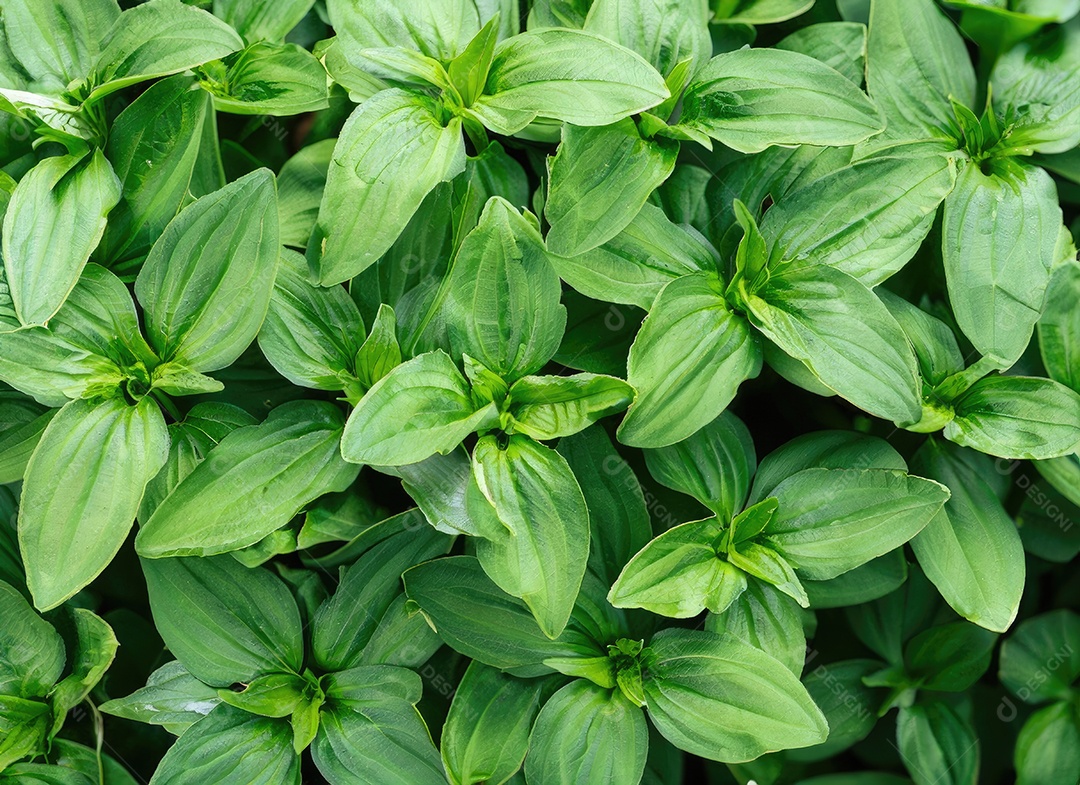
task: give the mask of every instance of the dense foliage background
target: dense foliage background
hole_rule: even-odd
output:
[[[1080,584],[1070,565],[1080,551],[1080,225],[1080,0],[148,0],[0,0],[0,210],[0,784],[375,783],[943,785],[1080,784]]]

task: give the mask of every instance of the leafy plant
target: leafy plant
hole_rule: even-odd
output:
[[[711,785],[1075,785],[1080,775],[1076,586],[1069,567],[1080,552],[1080,222],[1080,1],[1066,0],[0,0],[0,785],[329,783]]]

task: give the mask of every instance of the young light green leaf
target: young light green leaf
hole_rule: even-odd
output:
[[[699,273],[678,278],[664,287],[631,348],[628,364],[628,381],[637,391],[638,395],[619,428],[619,440],[632,446],[660,447],[675,443],[689,436],[716,418],[733,399],[740,384],[760,372],[762,359],[756,338],[745,320],[731,311],[723,298],[722,284],[713,276]]]
[[[1044,170],[1009,162],[986,175],[978,166],[968,165],[960,175],[955,188],[946,200],[942,228],[944,265],[950,301],[958,325],[980,353],[997,360],[1004,369],[1015,363],[1028,344],[1043,307],[1062,218],[1054,182]]]
[[[50,422],[28,466],[19,514],[19,543],[36,607],[45,610],[58,606],[97,576],[110,562],[128,535],[146,486],[166,461],[169,439],[164,419],[157,405],[146,397],[133,407],[120,398],[72,401]],[[66,566],[61,572],[55,569],[60,563]],[[55,493],[58,487],[65,488],[65,493]]]
[[[838,394],[871,414],[900,423],[917,422],[921,416],[921,391],[918,384],[916,358],[899,325],[872,291],[847,274],[830,267],[817,265],[810,267],[784,267],[773,273],[764,287],[747,298],[750,317],[756,327],[788,354],[806,365],[819,380]]]
[[[758,153],[770,146],[804,144],[840,146],[857,144],[881,132],[885,125],[877,108],[858,87],[836,70],[813,58],[795,52],[777,49],[742,49],[716,56],[697,74],[684,95],[680,125],[699,131],[740,152]]]
[[[295,44],[284,44],[261,42],[251,45],[217,63],[209,63],[200,70],[201,83],[214,97],[214,105],[219,111],[243,115],[285,116],[326,109],[328,105],[327,74],[323,66],[311,53]]]
[[[85,157],[67,156],[47,158],[25,175],[16,188],[4,218],[3,243],[4,270],[10,295],[16,314],[23,325],[44,325],[56,314],[78,281],[88,259],[104,233],[108,214],[121,198],[121,185],[101,150]]]
[[[578,679],[563,687],[547,701],[537,717],[531,734],[525,768],[528,781],[556,785],[597,785],[638,782],[644,770],[648,747],[648,731],[644,713],[618,690],[604,689],[584,679]]]
[[[515,134],[539,116],[581,126],[608,125],[657,105],[670,96],[661,74],[639,55],[600,36],[578,30],[546,29],[523,33],[501,42],[497,48],[484,92],[470,108],[486,126],[499,133]]]
[[[473,472],[480,489],[507,530],[494,540],[482,540],[477,543],[477,556],[485,571],[504,591],[522,599],[532,612],[544,633],[554,640],[563,630],[573,609],[586,568],[589,546],[589,518],[586,503],[576,479],[562,456],[524,436],[514,435],[505,446],[499,445],[494,436],[483,437],[473,450]]]
[[[436,0],[422,4],[405,3],[398,0],[378,0],[370,4],[357,4],[347,0],[328,0],[327,7],[330,23],[348,46],[356,50],[397,48],[415,50],[435,60],[449,61],[461,52],[480,29],[494,9],[491,5],[478,3],[474,0]],[[480,12],[485,6],[490,9],[487,15]]]
[[[952,493],[944,507],[910,543],[922,568],[954,610],[969,621],[991,630],[1003,633],[1015,620],[1024,587],[1025,575],[1024,549],[1016,528],[992,489],[971,465],[974,461],[989,465],[989,459],[948,446],[931,439],[915,454],[913,469],[944,484]]]
[[[629,561],[612,586],[608,599],[616,608],[640,607],[658,614],[675,618],[690,618],[707,609],[717,613],[723,612],[746,588],[747,580],[743,572],[725,561],[718,552],[718,544],[728,528],[714,517],[677,526],[653,539]]]
[[[549,191],[545,206],[545,215],[550,225],[546,240],[551,251],[559,256],[572,257],[591,250],[613,238],[623,230],[651,194],[673,172],[679,148],[678,143],[660,138],[643,139],[637,126],[632,119],[627,118],[611,125],[591,128],[564,125],[558,153],[549,163]]]
[[[303,660],[303,644],[300,616],[297,606],[285,584],[264,568],[247,569],[230,556],[142,560],[156,627],[169,649],[194,677],[213,687],[228,687],[237,682],[247,683],[262,674],[282,672],[299,673]]]
[[[795,566],[800,575],[813,580],[826,580],[855,568],[902,545],[921,531],[940,510],[949,497],[948,489],[936,482],[894,471],[875,469],[818,469],[803,470],[780,483],[772,493],[780,502],[778,511],[764,529],[768,541]]]
[[[93,88],[88,100],[96,101],[118,90],[138,82],[181,72],[210,61],[220,59],[243,47],[243,41],[229,25],[205,11],[177,0],[151,0],[121,13],[102,43],[91,80]]]
[[[71,615],[74,631],[74,645],[70,658],[71,673],[57,683],[50,694],[53,714],[53,723],[49,737],[54,737],[61,729],[69,711],[81,703],[98,683],[113,662],[119,644],[112,628],[101,618],[85,608],[72,608]]]
[[[592,374],[578,374],[570,376],[529,376],[519,379],[509,390],[508,404],[514,430],[538,440],[556,439],[577,433],[602,418],[622,411],[633,400],[634,390],[628,383],[614,377]]]
[[[650,643],[651,661],[645,687],[648,714],[662,735],[681,749],[711,759],[735,763],[751,760],[769,751],[810,746],[826,740],[828,724],[796,676],[774,658],[732,636],[721,636],[702,631],[667,629],[652,638]]]
[[[269,170],[259,169],[196,201],[174,218],[152,249],[136,282],[136,294],[145,311],[146,330],[150,343],[164,360],[179,360],[193,370],[207,372],[223,368],[234,362],[255,338],[267,312],[277,268],[279,245],[275,181]]]
[[[398,238],[426,196],[438,183],[452,179],[465,169],[465,152],[460,119],[444,117],[444,110],[429,97],[395,88],[384,90],[359,106],[343,126],[330,166],[317,222],[307,247],[308,260],[323,286],[335,284],[356,276],[380,258]]]
[[[136,539],[136,548],[143,557],[213,555],[248,547],[287,524],[304,506],[325,493],[344,491],[356,478],[359,468],[342,460],[339,447],[345,420],[339,408],[326,402],[294,401],[275,408],[262,425],[240,428],[226,435],[198,466],[174,488],[145,523]]]
[[[945,427],[945,436],[953,442],[1004,458],[1042,460],[1059,457],[1076,452],[1080,446],[1080,394],[1063,385],[1048,379],[995,375],[979,380],[954,403],[956,415]]]
[[[350,462],[381,466],[401,466],[419,462],[437,453],[448,454],[474,431],[495,425],[498,418],[494,404],[478,407],[471,394],[468,382],[444,351],[423,354],[397,367],[372,387],[349,416],[341,442],[342,456]]]

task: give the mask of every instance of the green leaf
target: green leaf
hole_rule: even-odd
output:
[[[289,116],[328,108],[327,74],[322,64],[308,51],[294,44],[260,42],[249,46],[239,52],[229,56],[220,64],[210,63],[201,70],[200,76],[203,87],[213,94],[215,106],[219,111],[243,115]]]
[[[617,690],[607,690],[580,678],[562,688],[547,701],[537,718],[531,734],[525,772],[530,782],[558,785],[597,785],[638,782],[644,770],[648,747],[648,730],[643,712]]]
[[[890,553],[872,560],[857,568],[827,581],[802,581],[813,609],[823,609],[867,603],[894,592],[908,579],[907,561],[902,549],[896,549]]]
[[[335,707],[321,714],[319,732],[312,746],[312,756],[318,769],[332,785],[367,782],[389,785],[444,785],[445,780],[437,751],[432,743],[423,720],[415,708],[402,700],[367,708],[362,711]]]
[[[92,90],[87,101],[95,101],[132,84],[184,71],[207,62],[220,59],[243,47],[243,41],[230,26],[207,12],[177,0],[151,0],[122,12],[102,43],[91,80]]]
[[[660,292],[630,351],[627,380],[637,390],[638,395],[619,428],[619,441],[632,446],[663,447],[685,439],[716,418],[732,400],[742,382],[759,374],[762,360],[757,340],[744,319],[730,310],[723,298],[722,284],[714,277],[703,272],[675,279]]]
[[[355,357],[356,374],[361,384],[369,388],[384,377],[402,362],[401,350],[397,337],[396,315],[390,306],[381,303],[372,325],[370,334],[358,350]]]
[[[547,687],[547,681],[540,679],[525,680],[513,677],[479,662],[471,662],[457,687],[441,735],[440,747],[443,764],[452,785],[472,785],[479,782],[504,783],[521,767],[529,747],[529,735]]]
[[[805,591],[791,563],[771,547],[751,542],[738,544],[728,544],[727,557],[731,565],[744,572],[773,586],[796,601],[802,607],[808,607],[809,601]]]
[[[803,363],[819,380],[838,394],[871,414],[899,423],[916,422],[921,418],[921,397],[917,378],[916,359],[898,323],[874,294],[851,276],[830,267],[817,265],[801,268],[786,266],[774,272],[765,286],[747,298],[750,319],[767,337],[788,354]]]
[[[1080,92],[1077,88],[1077,78],[1080,73],[1080,27],[1074,22],[1052,27],[1040,35],[1034,36],[1005,53],[996,63],[990,77],[993,88],[993,106],[998,113],[1014,121],[1004,144],[1010,149],[1025,154],[1036,152],[1051,154],[1063,153],[1075,148],[1080,141],[1077,123],[1080,118]]]
[[[14,424],[4,430],[0,438],[0,484],[19,482],[23,479],[28,462],[40,439],[42,434],[56,412],[50,409],[31,419]]]
[[[876,293],[898,322],[912,344],[917,357],[920,373],[925,383],[937,386],[950,377],[963,372],[965,368],[965,360],[952,330],[946,323],[881,287]]]
[[[253,416],[233,405],[221,403],[205,402],[194,406],[182,421],[169,426],[170,443],[168,460],[163,468],[148,484],[139,510],[139,522],[145,522],[165,497],[203,461],[209,453],[227,434],[240,427],[259,424]]]
[[[940,701],[901,708],[897,722],[897,742],[901,757],[916,785],[974,785],[978,782],[979,764],[979,741],[972,726],[952,707]]]
[[[1038,338],[1043,363],[1050,378],[1080,393],[1080,310],[1075,307],[1080,300],[1080,263],[1073,261],[1062,265],[1054,271],[1048,287],[1045,308],[1038,323]]]
[[[572,257],[591,250],[612,239],[623,230],[641,208],[649,196],[673,172],[679,149],[677,142],[660,138],[643,139],[634,121],[628,118],[611,125],[592,128],[564,125],[558,154],[549,163],[549,191],[544,210],[550,226],[546,240],[551,251],[559,256]]]
[[[956,187],[946,200],[942,230],[944,266],[949,289],[949,297],[957,323],[981,355],[992,357],[1005,369],[1015,363],[1028,344],[1043,307],[1062,218],[1053,179],[1041,169],[1011,164],[986,175],[976,165],[968,165],[958,178]]]
[[[165,755],[151,780],[152,785],[184,785],[227,780],[240,770],[249,785],[290,785],[300,780],[300,760],[293,751],[291,730],[288,722],[255,716],[239,709],[223,705],[217,707],[203,720],[184,733]]]
[[[966,622],[956,622],[933,627],[915,636],[904,649],[904,659],[908,671],[921,687],[930,690],[960,692],[969,688],[986,672],[998,635]]]
[[[787,753],[795,761],[814,761],[826,759],[842,752],[866,737],[875,728],[879,695],[864,685],[862,679],[880,669],[881,662],[867,659],[855,659],[820,665],[806,675],[802,682],[829,722],[829,739],[821,745]]]
[[[57,94],[66,89],[71,82],[85,77],[89,74],[101,40],[120,13],[115,0],[7,0],[3,7],[3,24],[9,56],[13,56],[34,85],[41,91]]]
[[[881,132],[884,123],[877,108],[858,87],[839,72],[812,57],[781,49],[742,49],[716,56],[697,74],[684,95],[680,125],[706,134],[727,146],[744,153],[758,153],[770,146],[803,144],[841,146],[857,144]]]
[[[306,146],[286,161],[277,175],[280,240],[283,245],[302,249],[306,247],[316,222],[332,156],[337,139],[324,139]]]
[[[75,635],[70,665],[71,673],[58,682],[50,694],[53,716],[53,723],[49,737],[55,736],[62,726],[69,711],[81,703],[98,683],[113,662],[119,644],[112,628],[100,617],[88,610],[81,608],[71,608],[71,614]]]
[[[46,737],[49,720],[49,707],[45,702],[0,695],[0,756],[0,771],[6,770],[9,765],[26,757],[37,757],[45,753]]]
[[[539,440],[547,440],[568,436],[581,431],[601,418],[620,412],[628,406],[634,396],[634,389],[621,379],[595,374],[578,374],[570,376],[529,376],[519,379],[509,390],[508,404],[512,419],[513,430]]]
[[[953,442],[1004,458],[1043,460],[1075,453],[1080,443],[1080,394],[1052,380],[1035,378],[994,375],[980,380],[955,402],[956,417],[946,426],[944,435]]]
[[[16,314],[23,325],[44,325],[57,313],[76,284],[91,253],[100,241],[106,225],[106,217],[121,197],[121,186],[104,154],[98,150],[88,157],[66,156],[47,158],[25,175],[16,188],[4,218],[3,241],[4,270],[10,295]]]
[[[465,106],[471,105],[483,90],[494,55],[494,51],[498,37],[499,16],[495,14],[472,39],[462,52],[450,62],[446,70],[450,82],[458,91]]]
[[[828,732],[826,721],[794,674],[772,657],[731,636],[723,637],[701,631],[670,629],[655,635],[650,644],[652,659],[645,687],[648,714],[661,734],[679,748],[705,758],[733,763],[751,760],[769,751],[810,746],[824,741]]]
[[[798,16],[809,10],[813,3],[809,0],[710,0],[715,14],[715,21],[730,24],[756,25],[781,22]]]
[[[1014,758],[1018,785],[1066,785],[1080,776],[1080,717],[1073,703],[1059,702],[1045,708],[1032,715],[1022,727],[1016,743]]]
[[[180,75],[153,84],[116,118],[111,130],[105,152],[123,186],[123,196],[112,211],[95,258],[115,269],[127,270],[140,264],[187,198],[200,148],[200,143],[210,104],[208,97],[193,87],[191,78]]]
[[[954,115],[950,98],[968,107],[974,106],[976,92],[976,77],[964,43],[958,31],[933,0],[875,0],[871,5],[868,42],[867,79],[868,92],[881,108],[888,121],[887,137],[904,141],[929,138],[949,138],[953,135]]]
[[[788,194],[766,212],[761,231],[770,241],[770,267],[787,260],[799,265],[829,265],[855,278],[868,287],[873,287],[900,270],[914,255],[931,229],[938,207],[954,187],[956,172],[952,159],[933,155],[871,158],[834,171]]]
[[[0,605],[6,623],[0,632],[0,695],[29,699],[45,696],[60,678],[65,664],[65,652],[64,643],[53,627],[37,614],[18,591],[7,583],[0,582]]]
[[[865,25],[852,22],[827,22],[807,26],[789,35],[776,44],[777,48],[797,52],[814,58],[838,71],[859,87],[864,80],[867,37],[867,29]]]
[[[659,207],[647,203],[620,233],[600,247],[571,258],[553,256],[551,260],[562,279],[586,296],[605,301],[635,305],[648,309],[666,284],[681,276],[715,268],[715,252],[693,232],[671,222]]]
[[[224,368],[234,362],[255,338],[264,319],[272,293],[279,252],[276,195],[273,174],[261,168],[194,202],[172,221],[152,249],[136,282],[136,294],[145,311],[146,331],[151,345],[164,360],[179,360],[193,370],[207,372]]]
[[[439,105],[427,96],[394,88],[382,91],[358,107],[344,124],[332,158],[318,219],[307,247],[308,260],[324,287],[356,276],[380,258],[398,238],[426,196],[438,183],[453,179],[465,169],[465,151],[459,118],[444,118]]]
[[[480,489],[507,530],[494,540],[483,540],[477,543],[477,556],[485,571],[504,591],[523,600],[532,612],[544,633],[554,640],[563,630],[573,609],[586,567],[589,549],[589,516],[584,497],[573,473],[563,457],[525,436],[514,435],[503,448],[492,435],[483,437],[473,450],[473,472]]]
[[[621,458],[600,425],[559,441],[558,451],[566,460],[578,481],[589,511],[590,535],[589,569],[609,585],[633,555],[650,540],[652,533],[648,511],[641,487],[631,467]]]
[[[565,29],[544,29],[526,32],[503,41],[498,45],[484,92],[470,108],[488,128],[502,134],[515,134],[539,116],[581,126],[599,126],[608,125],[657,105],[670,96],[661,74],[638,54],[592,33]]]
[[[192,676],[179,661],[175,660],[162,666],[151,673],[146,685],[126,697],[110,700],[98,706],[102,712],[134,721],[162,725],[179,730],[184,730],[205,717],[221,702],[216,688],[207,685]]]
[[[354,481],[360,469],[342,460],[339,449],[345,419],[337,407],[325,402],[293,401],[274,409],[262,425],[240,428],[226,435],[198,466],[174,488],[145,523],[136,539],[137,551],[145,557],[212,555],[250,546],[286,524],[311,501],[325,493],[343,491]]]
[[[463,240],[445,285],[448,289],[443,312],[451,345],[456,355],[465,354],[479,360],[486,368],[510,382],[539,370],[554,354],[563,336],[566,317],[565,308],[559,303],[560,289],[559,281],[539,234],[532,222],[501,197],[492,197],[486,204],[477,226]]]
[[[263,674],[279,672],[299,673],[303,660],[303,643],[299,612],[290,592],[282,582],[263,568],[247,569],[229,556],[217,557],[179,558],[142,561],[156,627],[169,649],[193,676],[213,687],[228,687],[237,682],[246,683]]]
[[[401,3],[390,0],[383,0],[370,4],[357,4],[347,0],[329,0],[326,4],[331,24],[350,48],[357,50],[398,48],[416,50],[433,59],[447,61],[461,53],[495,9],[493,4],[479,3],[474,0],[436,0],[422,4]]]
[[[1066,700],[1072,695],[1072,685],[1080,673],[1080,618],[1070,610],[1060,609],[1038,615],[1022,622],[1011,636],[1001,644],[998,675],[1001,683],[1023,701],[1034,704],[1052,700]]]
[[[1024,549],[1015,525],[990,487],[973,465],[992,471],[989,459],[976,455],[964,455],[960,450],[930,439],[916,454],[912,464],[915,470],[946,485],[952,494],[944,507],[910,543],[922,568],[954,610],[969,621],[994,631],[1005,632],[1015,619],[1025,584],[1025,560]]]
[[[403,575],[406,592],[447,645],[476,661],[523,676],[536,676],[550,673],[551,669],[541,664],[545,659],[580,656],[582,651],[593,651],[596,645],[588,645],[583,637],[568,630],[559,640],[553,641],[545,635],[524,603],[500,590],[485,573],[476,559],[467,555],[435,560],[412,568]]]
[[[342,286],[322,288],[311,282],[305,259],[293,251],[282,251],[277,275],[267,314],[258,336],[259,347],[276,370],[294,384],[322,390],[343,390],[356,382],[355,357],[365,338],[365,328],[356,304]]]
[[[668,447],[646,450],[644,454],[650,474],[663,485],[691,496],[713,511],[720,521],[729,521],[743,508],[756,467],[756,455],[751,435],[742,421],[729,412],[724,412],[717,419],[686,439]]]
[[[295,674],[276,673],[256,677],[241,690],[219,689],[217,693],[222,702],[258,716],[274,718],[288,717],[293,714],[304,700],[305,679]]]
[[[797,677],[801,674],[807,654],[807,647],[802,615],[798,602],[782,591],[760,580],[749,580],[746,589],[722,612],[707,616],[705,628],[709,632],[731,635],[766,653],[780,661]]]
[[[708,27],[709,17],[706,4],[695,0],[677,0],[673,3],[655,0],[596,0],[592,4],[583,29],[600,35],[638,53],[653,65],[661,74],[668,75],[680,62],[689,60],[689,68],[692,73],[703,64],[712,53],[712,43]]]
[[[397,367],[372,387],[349,416],[342,439],[341,453],[349,462],[381,466],[400,466],[419,462],[437,453],[449,453],[474,431],[492,426],[498,421],[494,403],[478,408],[471,394],[468,382],[444,351],[439,350],[423,354]]]
[[[373,547],[343,572],[334,595],[320,607],[313,620],[311,639],[313,661],[325,672],[343,671],[364,664],[364,651],[397,597],[403,593],[401,574],[415,565],[446,553],[451,543],[451,539],[427,526],[418,531],[403,528]]]
[[[806,469],[879,469],[903,472],[907,470],[906,463],[896,450],[884,439],[851,431],[820,431],[796,437],[761,459],[748,504],[755,504],[770,496],[775,496],[775,489],[787,478]]]
[[[816,469],[803,470],[780,483],[772,493],[780,501],[779,510],[763,531],[769,542],[795,566],[800,575],[813,580],[829,579],[855,568],[902,545],[921,531],[940,510],[949,497],[948,489],[936,482],[894,471],[875,469]]]
[[[228,23],[249,42],[262,41],[282,41],[291,30],[298,25],[313,5],[313,0],[213,0],[213,14]]]
[[[717,613],[723,612],[746,588],[747,580],[742,571],[725,561],[718,552],[718,544],[728,527],[714,518],[677,525],[653,539],[631,559],[613,584],[608,597],[613,606],[621,608],[639,607],[661,615],[677,618],[690,618],[707,609]]]
[[[145,486],[167,460],[168,436],[163,416],[155,403],[145,397],[134,407],[117,398],[102,400],[81,400],[68,403],[51,421],[28,465],[19,514],[19,541],[35,606],[45,611],[57,606],[89,583],[107,566],[125,540],[136,515]],[[57,564],[64,564],[62,572],[56,569]],[[122,476],[123,483],[111,481]],[[65,493],[55,493],[62,486]]]

